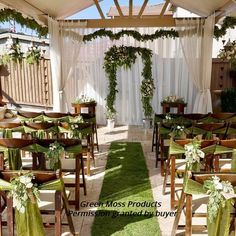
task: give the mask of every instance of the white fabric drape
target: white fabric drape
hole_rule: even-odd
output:
[[[95,99],[98,103],[97,108],[97,121],[101,124],[105,124],[105,100],[107,93],[107,89],[108,81],[103,68],[104,56],[104,52],[108,51],[112,45],[123,45],[149,48],[153,51],[152,66],[152,70],[156,88],[153,100],[153,108],[156,113],[162,113],[162,108],[160,103],[167,95],[177,95],[185,98],[188,103],[187,112],[192,112],[192,106],[196,93],[196,89],[189,77],[187,66],[183,57],[179,39],[158,39],[151,42],[139,42],[130,37],[125,36],[118,41],[112,41],[107,38],[99,38],[82,45],[79,55],[78,81],[78,92],[77,96],[84,94]],[[138,125],[142,123],[143,114],[140,93],[140,86],[142,79],[141,73],[143,68],[141,57],[138,57],[135,63],[131,68],[127,70],[123,67],[119,68],[117,72],[118,91],[115,107],[117,111],[116,119],[118,124],[129,124]],[[140,28],[136,30],[142,33],[150,34],[154,33],[157,28]],[[87,34],[94,31],[88,28],[84,33]],[[117,32],[122,29],[113,29],[113,32]]]
[[[50,18],[49,24],[50,46],[50,56],[51,60],[53,84],[53,99],[54,111],[68,112],[70,110],[71,104],[74,100],[77,93],[76,86],[77,88],[77,80],[75,71],[77,67],[79,50],[82,43],[83,35],[82,29],[73,27],[73,22],[58,22]]]
[[[206,20],[201,18],[187,19],[176,19],[176,23],[177,27],[180,37],[181,44],[186,62],[192,79],[198,91],[194,104],[193,111],[195,113],[205,113],[212,112],[212,105],[210,89],[211,83],[212,52],[212,48],[214,28],[214,16],[209,16]]]
[[[48,24],[50,43],[50,55],[51,67],[53,90],[53,110],[56,111],[60,111],[60,98],[59,93],[60,89],[61,73],[61,56],[59,38],[59,25],[57,21],[52,19],[51,17],[48,17]]]

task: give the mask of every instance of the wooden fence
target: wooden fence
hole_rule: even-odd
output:
[[[50,60],[46,59],[42,59],[38,65],[36,64],[28,65],[24,59],[22,63],[17,63],[11,62],[7,65],[1,67],[0,74],[0,78],[1,82],[2,90],[3,101],[15,105],[16,107],[20,107],[20,105],[25,105],[36,106],[41,107],[46,109],[51,108],[53,104],[52,97],[52,80],[51,73]]]

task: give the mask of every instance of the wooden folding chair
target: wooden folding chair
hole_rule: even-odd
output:
[[[178,204],[178,200],[175,199],[176,189],[176,187],[183,187],[182,183],[176,183],[175,178],[176,180],[176,173],[178,173],[184,175],[186,170],[185,167],[186,162],[182,163],[180,163],[180,168],[177,168],[177,163],[178,163],[177,159],[182,161],[184,159],[178,159],[176,158],[176,154],[170,154],[167,161],[165,175],[163,183],[163,194],[165,194],[167,185],[168,186],[170,186],[170,201],[171,209],[175,209],[176,205]],[[213,166],[214,156],[214,149],[212,153],[209,153],[205,156],[204,161],[204,169],[210,171],[208,170],[212,170]],[[201,145],[201,149],[217,144],[215,140],[202,140]],[[176,140],[175,143],[176,143],[184,148],[185,145],[191,142],[191,140]],[[170,183],[167,182],[169,173],[170,175]],[[184,150],[182,153],[184,154]]]
[[[62,213],[62,210],[64,207],[67,218],[69,227],[72,234],[75,234],[75,231],[73,223],[71,216],[69,212],[69,208],[67,196],[65,189],[62,183],[62,187],[61,190],[56,190],[55,192],[55,196],[54,200],[55,204],[55,208],[53,212],[55,216],[55,236],[61,236],[61,229],[62,221],[61,217]],[[34,176],[33,182],[38,185],[41,185],[48,182],[56,180],[60,178],[62,182],[60,173],[52,171],[33,171],[31,172]],[[14,234],[14,228],[13,205],[12,198],[7,197],[3,199],[7,201],[7,222],[8,234],[9,236],[13,236]],[[19,176],[19,171],[0,171],[0,178],[8,182],[15,176]],[[48,211],[50,212],[44,210],[43,213],[50,214],[52,213],[52,210]],[[1,227],[0,232],[2,236],[2,229],[3,223],[1,217]],[[29,173],[29,171],[25,172],[22,171],[21,173]],[[0,197],[0,201],[1,199],[4,195],[1,195]],[[63,204],[62,206],[62,202],[63,200]],[[30,220],[29,222],[26,223],[30,223]],[[1,200],[0,203],[1,205]]]
[[[196,225],[192,226],[192,217],[207,217],[207,213],[197,213],[193,212],[192,207],[193,205],[192,194],[186,194],[183,189],[182,191],[177,211],[172,229],[171,234],[171,236],[175,236],[178,228],[181,227],[181,228],[183,227],[179,225],[181,214],[185,208],[186,213],[185,214],[185,235],[187,236],[191,236],[193,228],[197,227],[196,229],[200,229]],[[196,173],[192,172],[189,176],[190,179],[195,181],[200,184],[203,184],[205,180],[207,180],[214,176],[215,176],[219,177],[221,181],[229,181],[232,185],[234,188],[236,185],[236,173],[212,173],[202,172]],[[201,225],[201,227],[205,227],[206,229],[206,226]]]

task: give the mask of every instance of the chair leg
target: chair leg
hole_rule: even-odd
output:
[[[56,190],[55,197],[55,236],[61,236],[61,209],[62,205],[61,207],[61,192],[57,191]]]
[[[78,154],[77,156],[76,154],[76,168],[75,172],[76,170],[75,177],[75,209],[78,210],[79,210],[80,202],[80,169],[81,171],[80,159],[83,159],[82,154]]]
[[[187,236],[191,236],[192,234],[192,195],[188,194],[186,194],[186,225],[185,232],[186,230],[185,235]]]
[[[74,236],[75,232],[73,221],[71,215],[69,211],[69,205],[66,193],[64,186],[63,185],[62,193],[62,197],[65,210],[67,219],[69,225],[70,231]]]
[[[184,203],[186,195],[182,190],[181,195],[181,196],[178,207],[175,218],[172,229],[171,234],[171,236],[175,236],[176,234],[176,232],[178,228],[179,221],[180,219],[181,213],[184,207]]]
[[[175,207],[175,158],[174,156],[170,156],[171,162],[171,209],[174,209]]]
[[[13,209],[13,202],[12,198],[7,198],[7,222],[8,232],[8,236],[13,236],[14,234],[14,224]]]
[[[154,124],[153,132],[152,139],[152,153],[154,149],[154,146],[156,146],[155,138],[156,134],[156,124]]]
[[[168,157],[166,165],[166,169],[164,177],[163,186],[162,194],[165,195],[167,182],[169,174],[170,174],[170,157]]]
[[[87,195],[86,186],[85,176],[84,169],[84,165],[83,158],[81,158],[81,163],[82,175],[82,179],[83,183],[82,183],[84,190],[84,195]]]

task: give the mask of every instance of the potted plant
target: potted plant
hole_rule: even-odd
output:
[[[107,109],[106,113],[107,125],[108,129],[110,130],[114,129],[115,125],[115,118],[116,112],[114,111],[109,110],[111,109]]]
[[[229,88],[225,89],[225,90],[221,92],[221,104],[222,112],[232,112],[232,113],[236,112],[236,88]]]

